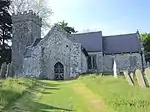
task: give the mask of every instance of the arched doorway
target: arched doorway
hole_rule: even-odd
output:
[[[54,66],[55,80],[64,80],[64,67],[62,63],[58,62],[54,65]]]

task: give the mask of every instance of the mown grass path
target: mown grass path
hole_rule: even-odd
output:
[[[84,102],[87,106],[88,112],[106,112],[106,107],[104,103],[99,97],[99,96],[84,85],[84,83],[77,81],[76,82],[78,83],[73,84],[73,89],[75,92],[75,93],[79,94],[79,95],[84,101]]]
[[[40,85],[35,88],[31,91],[27,92],[26,94],[11,105],[7,112],[110,112],[112,111],[108,110],[104,103],[101,99],[98,94],[95,93],[87,87],[86,86],[81,80],[74,80],[72,81],[58,81],[60,82],[52,81],[42,81],[42,85]]]

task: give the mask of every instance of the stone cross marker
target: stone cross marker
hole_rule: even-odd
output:
[[[125,71],[123,72],[126,79],[131,86],[134,86],[134,82],[133,81],[129,75],[128,71]]]
[[[4,78],[6,74],[7,66],[6,62],[4,62],[1,66],[0,77],[3,78]]]
[[[144,87],[145,89],[146,86],[143,76],[142,72],[138,69],[135,71],[137,81],[140,87]]]
[[[146,68],[144,72],[147,80],[148,82],[149,87],[150,85],[150,68]]]

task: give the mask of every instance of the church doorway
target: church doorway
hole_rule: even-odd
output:
[[[54,65],[54,66],[55,80],[64,80],[64,67],[62,63],[58,62]]]

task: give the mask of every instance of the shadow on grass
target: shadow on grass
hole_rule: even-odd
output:
[[[45,79],[45,81],[43,80],[36,80],[36,82],[34,82],[36,87],[37,86],[44,88],[45,89],[59,90],[60,89],[55,87],[57,87],[61,84],[53,84],[48,82],[47,83]],[[28,84],[20,82],[18,82],[19,85],[23,85],[27,87],[30,86]],[[32,82],[33,82],[33,81],[32,80]]]
[[[43,87],[46,89],[56,90],[60,90],[60,88],[56,88],[50,87]]]
[[[70,111],[74,111],[72,109],[68,109],[54,106],[49,105],[37,102],[31,101],[27,101],[29,102],[28,103],[25,107],[21,106],[20,107],[16,106],[11,109],[12,112],[22,112],[26,111],[31,112],[48,112],[53,111],[51,112],[60,111],[64,111],[62,112],[66,111],[69,112]],[[27,102],[23,102],[26,103],[27,103]]]
[[[38,80],[36,81],[32,81],[34,82],[30,83],[34,85],[34,87],[29,84],[29,85],[24,82],[19,81],[15,82],[19,85],[22,85],[28,88],[27,90],[22,93],[19,93],[15,91],[7,90],[0,90],[0,95],[1,101],[7,101],[8,103],[9,104],[5,104],[5,102],[0,102],[0,107],[3,107],[0,110],[1,111],[3,112],[8,109],[10,109],[12,110],[8,112],[15,112],[20,111],[20,112],[24,111],[35,112],[44,112],[53,111],[51,112],[60,111],[72,111],[74,110],[58,107],[60,106],[53,106],[49,104],[45,104],[37,102],[36,103],[33,99],[37,97],[37,93],[48,94],[54,94],[53,91],[61,90],[60,89],[59,84],[55,83],[50,83],[46,81],[42,80]],[[0,86],[2,82],[3,81],[0,81]],[[46,89],[49,89],[47,92]],[[30,88],[31,86],[32,88],[32,89]],[[6,99],[3,99],[4,98]]]
[[[58,83],[57,86],[52,84],[54,86],[50,87],[47,87],[48,86],[52,85],[48,83],[44,83],[44,85],[39,83],[38,84],[36,87],[37,88],[29,89],[28,92],[27,90],[25,94],[14,103],[3,109],[2,111],[5,111],[9,108],[8,112],[50,112],[61,111],[66,112],[73,111],[73,110],[57,106],[52,105],[50,104],[46,104],[38,102],[35,101],[34,98],[36,99],[37,95],[36,94],[40,92],[40,93],[45,94],[54,94],[50,91],[51,92],[41,91],[43,90],[39,88],[44,88],[45,90],[45,88],[53,90],[60,90],[58,87],[57,89]],[[46,87],[45,86],[46,84]]]
[[[35,96],[36,98],[36,92],[38,92],[44,94],[54,94],[51,92],[47,92],[36,89],[37,90],[33,89],[35,90],[30,91],[32,90],[26,91],[26,93],[35,95],[33,97]]]
[[[0,82],[0,87],[2,87],[2,79]]]
[[[12,104],[11,108],[8,109],[11,110],[7,112],[53,112],[58,111],[69,112],[74,110],[67,108],[65,108],[61,107],[52,105],[50,104],[46,104],[32,100],[35,98],[36,100],[36,93],[39,92],[43,94],[53,94],[52,92],[40,91],[40,89],[36,88],[35,87],[33,91],[33,89],[30,91],[29,89],[28,93],[24,94],[24,96],[20,98],[14,106]],[[55,89],[53,88],[53,86],[51,89],[57,90],[60,90],[55,88]]]
[[[54,94],[51,92],[46,92],[42,91],[44,92],[41,91],[42,94]]]
[[[73,111],[73,110],[60,107],[53,106],[49,105],[36,102],[32,102],[35,106],[36,107],[41,107],[38,109],[42,112],[47,112],[51,110],[55,110],[56,112],[56,110],[65,111]]]
[[[22,94],[18,92],[11,90],[5,90],[1,89],[0,92],[0,112],[4,112],[1,110],[5,109],[11,105],[13,101],[14,101],[19,98],[20,98],[23,93]]]
[[[58,90],[59,90],[61,89],[57,87],[61,84],[54,84],[41,81],[38,82],[40,83],[35,84],[38,86],[45,89]]]
[[[40,83],[41,84],[45,86],[56,87],[60,85],[61,84],[54,84],[46,82],[45,82],[41,80]]]
[[[51,87],[40,86],[36,86],[38,87],[46,89],[55,90],[60,90],[60,88],[56,88],[55,86],[55,88]],[[36,88],[33,90],[40,91],[38,90],[40,89]]]
[[[36,88],[31,89],[33,90],[26,91],[29,93],[36,95],[35,93],[39,92],[37,93],[48,94],[53,94],[53,92],[46,92],[47,89],[54,91],[56,90],[60,90],[60,88],[53,87],[49,87],[42,85],[37,85]],[[42,88],[44,89],[41,89]]]

